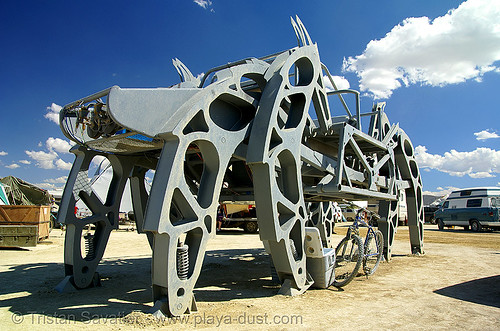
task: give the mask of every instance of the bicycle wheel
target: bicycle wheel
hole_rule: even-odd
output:
[[[374,230],[373,232],[371,231],[368,232],[367,237],[364,244],[364,249],[363,268],[365,275],[369,276],[373,274],[376,270],[382,258],[383,254],[383,236],[382,232],[378,230]]]
[[[357,235],[352,235],[350,239],[346,237],[337,245],[336,251],[335,279],[333,283],[334,287],[342,287],[350,283],[357,274],[362,263],[363,251],[362,239]]]

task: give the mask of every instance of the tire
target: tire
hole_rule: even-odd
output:
[[[383,236],[382,232],[378,230],[374,230],[374,232],[369,232],[365,241],[364,246],[363,269],[366,276],[373,275],[378,267],[383,256]]]
[[[357,235],[352,235],[350,239],[346,237],[337,245],[336,251],[335,279],[333,283],[334,287],[342,287],[350,283],[357,274],[361,266],[363,258],[363,246],[361,238]]]
[[[438,229],[440,230],[444,230],[444,223],[442,219],[437,219]]]
[[[244,231],[248,233],[257,233],[258,229],[258,225],[257,222],[253,221],[249,221],[244,223]]]
[[[474,232],[478,232],[482,230],[482,227],[480,223],[476,220],[471,220],[470,223],[471,230]]]

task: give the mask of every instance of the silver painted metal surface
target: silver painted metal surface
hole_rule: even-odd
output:
[[[118,227],[118,210],[125,183],[130,177],[133,204],[138,230],[147,233],[152,247],[152,283],[155,315],[180,315],[197,309],[193,290],[200,273],[208,240],[215,235],[218,201],[256,201],[260,240],[265,242],[282,285],[279,293],[291,295],[301,294],[315,282],[308,271],[313,271],[325,288],[332,282],[331,256],[333,225],[331,200],[380,200],[380,227],[386,237],[385,254],[389,260],[397,222],[396,208],[399,194],[406,194],[412,253],[423,253],[423,225],[422,184],[412,145],[407,135],[395,124],[391,125],[384,110],[385,103],[376,104],[371,111],[361,114],[358,91],[338,90],[326,66],[321,63],[318,50],[298,17],[291,20],[299,46],[262,58],[249,58],[208,70],[204,78],[196,78],[183,63],[174,58],[173,62],[182,82],[169,88],[125,89],[115,86],[69,104],[60,111],[60,122],[64,135],[79,145],[72,150],[76,157],[63,196],[58,221],[67,225],[65,248],[66,279],[58,287],[62,291],[74,288],[85,288],[95,283],[96,271],[111,231]],[[109,158],[113,169],[113,177],[106,200],[101,202],[91,190],[87,173],[91,162],[97,156]],[[76,200],[81,200],[92,212],[91,216],[79,220],[74,214]],[[313,250],[318,245],[325,248],[321,256],[309,255],[316,265],[308,268],[306,246]],[[149,196],[143,184],[147,170],[156,170]],[[316,241],[314,247],[305,243],[307,223]],[[371,120],[367,133],[362,131],[361,122],[366,116]],[[335,91],[326,91],[324,76],[332,83]],[[334,99],[341,103],[339,110],[330,106]],[[95,231],[84,234],[84,227],[90,225]],[[354,98],[354,109],[349,108],[348,98]],[[87,243],[84,249],[81,244],[83,237]]]

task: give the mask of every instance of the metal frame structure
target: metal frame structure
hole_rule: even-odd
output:
[[[328,202],[341,199],[381,201],[379,227],[385,235],[385,256],[389,260],[397,222],[396,208],[399,194],[406,194],[412,253],[421,253],[423,249],[423,225],[422,184],[412,145],[404,131],[396,124],[391,125],[384,110],[385,103],[377,103],[369,113],[360,113],[359,92],[352,90],[338,90],[326,66],[320,62],[318,49],[299,18],[291,20],[299,46],[262,58],[249,58],[209,70],[202,79],[195,78],[177,58],[173,62],[181,78],[181,83],[169,88],[125,89],[115,86],[64,106],[60,113],[61,128],[65,135],[77,144],[72,150],[76,157],[66,185],[57,221],[67,224],[64,253],[66,278],[57,286],[60,291],[91,286],[98,281],[97,266],[103,255],[110,232],[118,227],[118,210],[126,181],[130,178],[134,210],[139,231],[147,233],[152,249],[153,312],[172,316],[188,313],[196,308],[193,290],[200,273],[208,239],[215,234],[216,211],[219,201],[256,201],[260,237],[268,249],[281,284],[280,293],[292,295],[304,292],[314,281],[309,273],[305,246],[306,224],[316,228],[323,247],[331,247]],[[113,177],[105,201],[100,201],[89,185],[87,169],[97,155],[108,158],[113,168]],[[73,212],[77,199],[87,205],[93,214],[83,219],[76,218]],[[151,169],[156,171],[149,195],[144,185],[145,172]],[[328,98],[333,95],[341,102],[340,114],[334,117]],[[371,118],[368,133],[362,132],[361,123],[364,116]],[[335,90],[328,93],[325,87],[323,76],[327,76]],[[355,110],[350,110],[344,98],[354,96]],[[307,208],[307,203],[320,203],[321,212]],[[93,233],[83,235],[83,228],[90,225]]]

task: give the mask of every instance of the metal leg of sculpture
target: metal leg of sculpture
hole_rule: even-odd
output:
[[[66,225],[65,250],[64,256],[66,277],[56,289],[63,291],[71,289],[71,285],[77,288],[84,288],[98,284],[99,280],[96,270],[105,250],[110,233],[114,229],[118,228],[119,207],[126,182],[132,169],[132,163],[130,158],[111,155],[106,155],[113,169],[113,176],[105,200],[101,201],[89,184],[88,172],[89,166],[92,160],[98,153],[79,147],[71,151],[77,156],[66,185],[58,216],[58,221]],[[82,218],[78,218],[75,214],[76,203],[80,198],[93,215]],[[86,244],[82,248],[82,238]],[[83,234],[86,227],[87,233]]]
[[[162,135],[165,141],[156,172],[148,205],[145,217],[144,229],[154,235],[153,264],[153,294],[155,302],[152,312],[156,315],[180,315],[195,309],[195,300],[192,292],[200,272],[206,247],[209,237],[215,235],[215,225],[218,200],[226,170],[236,149],[245,139],[251,122],[256,112],[257,96],[244,92],[241,86],[242,77],[263,83],[263,74],[268,65],[262,62],[245,64],[226,72],[225,80],[209,89],[194,102],[189,104],[189,109],[179,109],[185,116],[169,133]]]
[[[423,248],[423,235],[424,215],[423,204],[422,183],[419,170],[415,158],[414,149],[409,138],[403,130],[400,131],[398,148],[396,150],[396,159],[398,168],[401,174],[402,179],[406,180],[411,186],[405,190],[408,215],[408,223],[410,235],[410,241],[412,254],[420,254],[424,253]]]
[[[308,115],[308,109],[316,90],[322,88],[317,81],[322,81],[319,58],[316,45],[310,45],[302,33],[304,46],[282,54],[275,59],[266,75],[269,79],[260,100],[259,107],[251,133],[247,161],[252,169],[254,180],[255,197],[261,240],[267,239],[275,268],[282,283],[280,293],[290,295],[302,293],[311,285],[312,281],[306,270],[306,257],[304,249],[306,210],[302,188],[301,159],[301,150],[302,138]],[[329,112],[317,114],[329,118]],[[294,72],[296,76],[290,77],[289,72]]]

